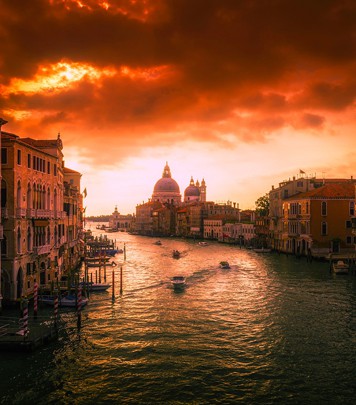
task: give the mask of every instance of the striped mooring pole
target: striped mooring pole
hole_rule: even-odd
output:
[[[37,318],[38,308],[38,285],[36,281],[34,284],[34,316],[35,320]]]
[[[78,331],[81,327],[81,316],[82,298],[82,289],[81,285],[78,286],[77,301],[77,325]]]
[[[22,319],[23,327],[22,331],[23,333],[24,339],[26,339],[29,332],[28,323],[28,300],[25,298],[22,303],[23,307],[23,315]]]
[[[54,325],[56,329],[58,325],[58,323],[57,325],[58,315],[58,295],[56,291],[54,299]]]

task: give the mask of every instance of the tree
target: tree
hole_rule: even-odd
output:
[[[256,208],[256,213],[260,216],[268,216],[269,210],[269,198],[268,194],[264,194],[266,195],[262,196],[256,200],[255,204]]]

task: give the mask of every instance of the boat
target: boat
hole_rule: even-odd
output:
[[[349,270],[349,265],[342,260],[338,260],[337,262],[333,262],[332,265],[333,272],[336,274],[348,274]]]
[[[156,240],[158,241],[154,242],[155,245],[162,245],[162,242],[160,240]]]
[[[220,268],[225,269],[229,269],[231,268],[228,261],[221,261],[220,264]]]
[[[271,251],[271,249],[267,248],[263,248],[263,247],[261,248],[254,248],[253,251],[257,253],[270,253]]]
[[[60,296],[58,298],[58,306],[63,307],[72,307],[76,308],[77,306],[77,300],[75,295],[69,294],[70,295]],[[54,300],[55,296],[53,295],[40,295],[39,297],[39,301],[46,304],[53,306],[54,306]],[[84,297],[82,297],[82,301],[81,306],[83,307],[88,304],[88,299]]]
[[[202,241],[197,244],[200,246],[206,246],[209,244],[206,242]]]
[[[81,282],[80,284],[85,290],[88,286],[90,292],[94,292],[105,291],[112,285],[108,283],[96,283],[92,282],[84,283],[86,282]]]
[[[181,253],[177,250],[173,250],[172,254],[173,258],[179,258],[181,255]]]
[[[175,276],[171,278],[171,283],[172,285],[175,290],[179,290],[185,287],[186,283],[186,278],[183,276]]]

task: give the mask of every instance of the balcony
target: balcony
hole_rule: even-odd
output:
[[[49,244],[47,245],[33,247],[33,253],[39,255],[46,254],[50,253],[51,249],[51,247]]]
[[[26,213],[27,218],[34,218],[36,214],[36,210],[32,208],[27,208]]]
[[[8,219],[8,209],[5,207],[1,207],[1,218],[6,219]]]
[[[24,218],[26,217],[27,209],[25,208],[16,208],[16,218]]]

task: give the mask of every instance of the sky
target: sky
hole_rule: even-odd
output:
[[[136,205],[148,201],[167,161],[182,194],[193,176],[194,181],[205,179],[209,201],[238,203],[241,209],[254,209],[256,200],[282,181],[305,172],[305,176],[355,178],[356,148],[356,2],[351,0],[33,0],[26,2],[15,0],[0,0],[0,116],[9,122],[2,129],[20,136],[38,139],[56,139],[59,132],[63,142],[65,166],[82,173],[81,188],[88,190],[84,203],[87,215],[103,215],[112,213],[116,205],[121,214],[134,213]]]

